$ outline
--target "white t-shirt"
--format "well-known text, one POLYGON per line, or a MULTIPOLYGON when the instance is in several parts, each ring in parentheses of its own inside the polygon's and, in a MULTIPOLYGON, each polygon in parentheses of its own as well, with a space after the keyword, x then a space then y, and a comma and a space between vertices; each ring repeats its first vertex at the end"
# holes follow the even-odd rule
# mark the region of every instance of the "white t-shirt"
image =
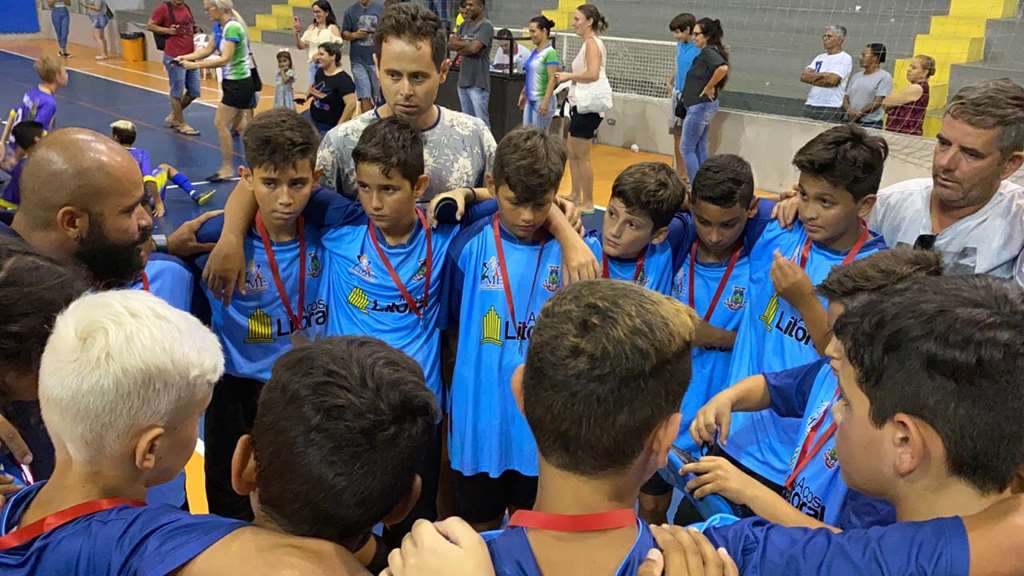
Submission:
MULTIPOLYGON (((934 249, 943 254, 946 270, 950 274, 985 274, 1005 278, 1014 277, 1015 266, 1024 249, 1024 188, 1009 181, 1004 181, 995 195, 981 210, 951 225, 936 236, 934 249)), ((888 246, 913 245, 921 234, 932 234, 930 201, 933 183, 931 178, 923 178, 898 183, 879 192, 876 204, 868 218, 869 227, 883 235, 888 246)), ((1024 270, 1018 270, 1018 279, 1024 286, 1024 270)))
POLYGON ((853 59, 847 52, 842 52, 835 54, 821 53, 807 67, 818 73, 832 73, 841 77, 841 84, 833 88, 812 86, 809 93, 805 104, 811 106, 838 108, 842 107, 848 81, 853 68, 853 59))

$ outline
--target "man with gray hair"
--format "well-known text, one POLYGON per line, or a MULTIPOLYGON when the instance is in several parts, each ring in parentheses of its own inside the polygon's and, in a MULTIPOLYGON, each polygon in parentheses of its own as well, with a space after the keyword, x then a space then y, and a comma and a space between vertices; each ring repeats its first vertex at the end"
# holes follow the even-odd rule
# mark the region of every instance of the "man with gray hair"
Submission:
POLYGON ((804 116, 811 119, 829 122, 839 122, 843 116, 843 104, 847 83, 853 68, 853 58, 843 50, 847 30, 844 26, 831 25, 825 28, 822 38, 825 52, 817 56, 800 75, 801 82, 812 86, 804 105, 804 116))
POLYGON ((43 419, 56 447, 56 468, 49 480, 38 482, 10 496, 0 512, 0 573, 11 576, 35 574, 89 575, 98 574, 178 574, 183 575, 260 574, 364 574, 349 552, 328 542, 292 537, 215 516, 194 516, 170 505, 145 505, 147 488, 167 481, 179 474, 195 448, 199 420, 225 367, 219 340, 198 319, 141 290, 96 292, 79 298, 57 317, 39 364, 38 390, 43 419))

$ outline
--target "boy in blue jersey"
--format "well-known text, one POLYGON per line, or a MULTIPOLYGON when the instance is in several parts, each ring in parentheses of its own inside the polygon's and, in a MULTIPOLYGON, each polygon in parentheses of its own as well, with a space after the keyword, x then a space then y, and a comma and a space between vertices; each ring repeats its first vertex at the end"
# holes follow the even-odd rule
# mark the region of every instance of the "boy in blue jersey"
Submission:
POLYGON ((47 133, 45 129, 41 123, 29 120, 21 122, 11 128, 10 132, 15 142, 14 157, 15 162, 9 169, 10 178, 0 195, 0 208, 7 210, 16 210, 21 202, 20 183, 20 178, 30 151, 47 133))
MULTIPOLYGON (((203 287, 211 306, 211 326, 224 347, 226 359, 225 375, 215 389, 204 423, 206 487, 211 513, 248 520, 253 517, 248 499, 240 497, 231 488, 230 462, 237 440, 251 429, 262 384, 269 379, 273 362, 297 341, 315 338, 325 332, 330 309, 322 280, 327 272, 318 228, 305 225, 302 215, 315 184, 314 165, 319 136, 311 125, 294 111, 276 109, 257 115, 244 134, 247 167, 240 168, 240 174, 258 205, 258 213, 248 219, 243 236, 244 274, 248 290, 225 305, 209 285, 203 287)), ((221 221, 214 217, 201 228, 197 237, 204 242, 216 241, 221 221)), ((205 263, 205 255, 196 262, 200 267, 205 263)))
POLYGON ((146 489, 178 474, 195 448, 197 425, 223 367, 223 355, 215 336, 195 318, 140 290, 121 290, 89 294, 78 299, 57 317, 39 365, 39 395, 44 421, 56 448, 56 468, 48 481, 38 482, 10 497, 0 512, 0 573, 13 576, 43 574, 79 575, 130 574, 272 574, 285 572, 308 574, 363 573, 349 553, 332 543, 283 535, 212 515, 194 516, 172 506, 144 504, 146 489), (158 345, 164 354, 150 353, 158 345))
POLYGON ((630 281, 663 294, 669 294, 677 256, 692 232, 687 217, 674 218, 683 207, 686 193, 686 186, 676 172, 667 164, 655 162, 633 164, 618 175, 613 183, 611 195, 603 220, 602 230, 590 232, 596 257, 601 260, 602 277, 630 281))
POLYGON ((145 149, 133 146, 137 137, 136 130, 134 124, 127 120, 119 120, 111 124, 111 137, 129 151, 138 164, 143 175, 145 188, 150 200, 150 204, 154 214, 158 218, 163 217, 166 211, 164 203, 168 181, 176 185, 187 194, 199 206, 205 205, 215 194, 215 190, 210 190, 204 193, 195 190, 189 178, 169 164, 161 163, 153 170, 150 157, 145 149))
POLYGON ((522 128, 509 132, 497 146, 494 173, 487 176, 488 190, 498 199, 499 213, 466 227, 449 247, 442 315, 457 342, 449 405, 449 453, 453 470, 456 513, 481 531, 497 528, 507 509, 531 509, 536 492, 537 460, 536 445, 523 415, 516 409, 509 382, 516 367, 523 362, 539 309, 562 286, 562 245, 544 228, 562 177, 567 155, 561 140, 537 130, 522 128))
POLYGON ((416 471, 418 459, 434 440, 438 410, 432 393, 424 384, 423 371, 414 359, 373 337, 330 337, 291 350, 279 358, 259 400, 259 407, 252 433, 240 439, 233 463, 233 480, 236 490, 251 497, 257 524, 295 535, 318 538, 339 544, 350 551, 374 575, 386 568, 389 548, 381 544, 371 532, 375 524, 394 525, 406 516, 419 498, 422 482, 416 471))
MULTIPOLYGON (((888 151, 886 141, 855 126, 839 126, 823 132, 800 149, 793 159, 798 170, 801 223, 787 230, 772 222, 767 226, 749 256, 750 282, 746 306, 734 346, 728 382, 734 383, 752 375, 783 370, 817 360, 827 345, 827 317, 822 297, 815 295, 813 285, 822 281, 833 267, 844 265, 884 248, 883 238, 867 229, 863 219, 874 203, 888 151)), ((769 410, 735 414, 728 441, 721 446, 722 452, 748 474, 781 493, 799 432, 800 419, 779 417, 769 410)))
MULTIPOLYGON (((752 376, 715 395, 698 413, 689 431, 693 440, 700 443, 712 443, 716 430, 721 440, 728 440, 731 412, 769 409, 783 417, 802 418, 799 448, 794 452, 782 497, 738 470, 724 458, 708 457, 685 467, 683 472, 698 475, 688 487, 698 497, 717 492, 737 504, 745 505, 756 514, 770 521, 789 526, 830 527, 845 529, 888 523, 891 519, 891 508, 847 488, 840 475, 842 465, 836 453, 831 408, 839 394, 838 380, 825 358, 780 372, 752 376), (719 431, 716 422, 722 423, 719 431)), ((934 252, 898 248, 878 252, 866 258, 832 270, 816 291, 828 298, 828 317, 830 328, 847 303, 860 294, 882 290, 922 276, 936 276, 942 273, 941 256, 934 252)))
POLYGON ((131 288, 146 290, 156 295, 179 310, 191 313, 195 286, 193 273, 187 264, 176 257, 154 251, 154 245, 151 241, 146 246, 144 253, 145 259, 145 265, 142 273, 136 282, 132 284, 131 288))
POLYGON ((681 153, 682 122, 685 117, 686 109, 682 102, 687 74, 693 62, 702 50, 693 43, 693 29, 696 25, 696 17, 692 14, 683 12, 677 15, 670 21, 669 28, 676 42, 675 60, 672 74, 668 79, 667 85, 671 104, 669 126, 669 131, 673 136, 676 167, 680 175, 692 181, 696 175, 686 175, 686 166, 681 153))
POLYGON ((633 508, 641 486, 665 461, 680 427, 678 408, 690 376, 690 350, 697 320, 694 311, 673 299, 626 282, 589 281, 574 284, 553 297, 545 306, 534 328, 525 366, 517 367, 511 381, 512 392, 536 440, 540 463, 535 507, 513 513, 507 530, 485 536, 497 574, 527 576, 546 574, 595 574, 634 575, 656 544, 648 525, 638 518, 633 508))

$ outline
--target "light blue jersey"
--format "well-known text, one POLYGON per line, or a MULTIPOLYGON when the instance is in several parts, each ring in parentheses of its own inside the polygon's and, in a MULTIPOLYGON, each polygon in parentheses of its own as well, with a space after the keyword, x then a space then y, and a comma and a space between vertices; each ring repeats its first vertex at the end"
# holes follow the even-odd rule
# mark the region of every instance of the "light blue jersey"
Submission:
POLYGON ((151 253, 144 270, 145 282, 141 280, 133 284, 130 288, 137 289, 145 289, 147 283, 149 291, 177 309, 191 313, 194 287, 194 278, 193 274, 186 264, 174 256, 158 253, 151 253))
POLYGON ((516 406, 511 389, 511 377, 515 368, 525 362, 529 339, 542 306, 561 287, 561 247, 552 237, 541 243, 523 243, 498 225, 509 279, 502 272, 493 231, 496 215, 467 227, 454 241, 449 251, 448 275, 445 281, 444 319, 458 326, 459 334, 449 408, 449 450, 453 469, 467 476, 484 472, 496 478, 509 469, 531 477, 538 474, 536 444, 527 422, 516 406), (513 315, 506 300, 505 287, 508 281, 515 311, 513 315))
MULTIPOLYGON (((778 251, 784 256, 799 263, 807 235, 799 221, 788 231, 772 221, 767 227, 750 255, 750 288, 748 296, 749 305, 744 314, 734 347, 729 379, 731 385, 751 375, 779 371, 812 362, 820 357, 798 310, 776 294, 770 275, 774 252, 778 251)), ((750 469, 781 486, 789 470, 789 461, 797 442, 800 425, 799 418, 780 418, 768 409, 756 412, 738 412, 734 414, 726 452, 750 469)), ((812 243, 805 269, 812 283, 816 285, 825 279, 832 268, 842 263, 847 256, 812 243)), ((868 239, 853 259, 862 259, 885 247, 883 238, 871 231, 868 239)), ((823 306, 828 304, 824 298, 820 298, 823 306)))
MULTIPOLYGON (((301 327, 295 327, 278 292, 264 246, 258 233, 251 228, 243 241, 246 267, 246 294, 236 293, 229 306, 225 307, 204 284, 203 289, 211 306, 211 328, 218 336, 225 351, 225 372, 234 376, 263 381, 269 380, 272 366, 279 356, 291 349, 293 334, 301 331, 302 336, 311 340, 326 334, 329 309, 322 279, 328 273, 318 228, 305 225, 305 300, 303 310, 297 310, 299 295, 300 243, 298 239, 271 245, 284 288, 287 292, 291 308, 301 319, 301 327)), ((197 235, 199 242, 216 242, 223 224, 223 217, 219 216, 206 221, 197 235)), ((206 255, 197 260, 198 267, 205 266, 206 255)))
POLYGON ((586 238, 596 258, 602 267, 602 276, 612 279, 628 281, 668 296, 672 286, 673 275, 685 249, 695 236, 695 229, 692 222, 692 217, 687 213, 679 212, 669 225, 669 234, 665 241, 657 244, 649 244, 643 254, 643 258, 625 259, 611 257, 603 258, 603 238, 601 232, 596 230, 588 232, 586 238))

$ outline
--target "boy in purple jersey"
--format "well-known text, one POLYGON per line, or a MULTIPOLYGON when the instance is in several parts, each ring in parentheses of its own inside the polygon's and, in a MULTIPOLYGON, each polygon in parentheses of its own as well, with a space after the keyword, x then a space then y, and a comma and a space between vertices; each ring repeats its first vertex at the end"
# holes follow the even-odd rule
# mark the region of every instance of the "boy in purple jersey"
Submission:
POLYGON ((535 326, 525 365, 518 366, 512 377, 513 394, 536 439, 540 461, 537 497, 532 511, 521 510, 512 515, 508 530, 486 535, 497 575, 533 576, 544 574, 634 574, 656 545, 648 525, 639 519, 633 509, 642 484, 665 463, 680 426, 679 405, 690 377, 690 352, 697 319, 693 310, 674 299, 623 281, 584 281, 562 290, 546 304, 535 326))
POLYGON ((68 84, 68 75, 62 61, 52 56, 43 56, 35 63, 34 67, 41 81, 37 87, 32 88, 26 92, 17 111, 16 124, 23 121, 32 120, 40 123, 48 131, 53 131, 55 126, 55 118, 57 110, 57 103, 54 96, 58 89, 68 84))
MULTIPOLYGON (((830 367, 822 360, 785 371, 749 377, 714 396, 698 413, 689 430, 696 443, 713 442, 716 429, 720 440, 727 441, 731 411, 749 411, 770 408, 781 416, 803 418, 801 448, 795 454, 785 493, 782 497, 742 472, 724 458, 709 456, 685 467, 682 472, 698 475, 688 486, 698 498, 717 492, 735 503, 747 506, 757 515, 770 521, 789 526, 826 527, 844 529, 886 523, 876 515, 887 511, 856 492, 851 492, 839 478, 842 464, 835 452, 834 430, 829 412, 838 393, 838 384, 830 367)), ((830 330, 848 302, 862 294, 883 290, 925 276, 936 276, 942 273, 941 255, 933 252, 898 248, 879 252, 843 267, 834 268, 816 290, 829 298, 828 313, 830 330)))
POLYGON ((196 319, 144 291, 124 290, 89 294, 77 300, 58 316, 39 365, 39 395, 44 420, 56 447, 57 465, 49 481, 34 484, 9 498, 0 514, 0 572, 6 575, 53 574, 71 575, 138 574, 277 574, 285 572, 308 574, 363 574, 348 552, 331 543, 287 536, 214 516, 193 516, 172 506, 144 504, 146 488, 176 476, 194 451, 198 421, 223 368, 223 355, 216 337, 196 319), (150 350, 159 345, 164 354, 154 356, 150 350))
POLYGON ((233 461, 233 485, 240 494, 249 494, 255 514, 255 524, 295 535, 314 537, 339 544, 354 553, 357 559, 375 575, 385 568, 389 550, 371 532, 375 524, 395 525, 412 510, 421 493, 422 479, 417 473, 417 460, 433 441, 438 410, 433 395, 424 383, 423 371, 413 358, 375 338, 346 336, 323 339, 291 350, 279 358, 262 393, 252 434, 240 438, 233 461))

